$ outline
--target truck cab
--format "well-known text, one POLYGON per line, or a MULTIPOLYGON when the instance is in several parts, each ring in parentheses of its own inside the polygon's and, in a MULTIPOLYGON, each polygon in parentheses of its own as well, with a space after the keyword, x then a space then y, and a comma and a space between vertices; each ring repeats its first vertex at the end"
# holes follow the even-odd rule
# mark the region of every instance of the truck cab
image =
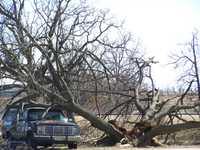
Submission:
POLYGON ((56 144, 67 144, 69 149, 77 149, 77 144, 80 139, 80 129, 74 120, 73 114, 70 112, 66 112, 61 106, 55 105, 31 104, 33 103, 20 103, 22 104, 9 105, 6 109, 4 114, 2 118, 2 134, 3 138, 10 142, 10 149, 15 149, 17 145, 17 141, 23 141, 34 149, 37 149, 38 146, 42 146, 47 147, 56 144))

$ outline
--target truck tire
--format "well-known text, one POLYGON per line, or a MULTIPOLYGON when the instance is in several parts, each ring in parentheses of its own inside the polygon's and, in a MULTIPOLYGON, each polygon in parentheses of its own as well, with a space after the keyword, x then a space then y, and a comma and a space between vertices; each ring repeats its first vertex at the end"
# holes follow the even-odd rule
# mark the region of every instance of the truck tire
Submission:
POLYGON ((17 145, 13 142, 13 139, 10 134, 7 138, 7 149, 10 150, 15 150, 17 145))
POLYGON ((77 143, 69 143, 68 145, 68 149, 77 149, 77 143))
POLYGON ((27 139, 26 143, 27 143, 28 148, 33 150, 37 150, 37 145, 32 141, 32 137, 30 136, 28 136, 27 139))

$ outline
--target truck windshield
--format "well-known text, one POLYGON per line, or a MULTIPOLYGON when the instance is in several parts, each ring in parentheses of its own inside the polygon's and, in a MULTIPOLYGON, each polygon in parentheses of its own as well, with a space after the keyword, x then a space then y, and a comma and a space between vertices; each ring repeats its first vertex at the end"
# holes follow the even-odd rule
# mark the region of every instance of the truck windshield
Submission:
POLYGON ((62 111, 58 110, 52 110, 48 111, 48 113, 44 116, 46 117, 42 118, 44 113, 45 113, 45 109, 30 109, 28 112, 28 120, 30 121, 34 121, 43 119, 48 120, 62 120, 66 121, 66 118, 62 111))
POLYGON ((50 120, 65 120, 66 119, 64 115, 61 111, 51 110, 53 111, 49 111, 46 116, 45 119, 50 120))
POLYGON ((41 120, 42 118, 43 112, 44 114, 45 109, 30 109, 28 113, 28 120, 31 121, 41 120))

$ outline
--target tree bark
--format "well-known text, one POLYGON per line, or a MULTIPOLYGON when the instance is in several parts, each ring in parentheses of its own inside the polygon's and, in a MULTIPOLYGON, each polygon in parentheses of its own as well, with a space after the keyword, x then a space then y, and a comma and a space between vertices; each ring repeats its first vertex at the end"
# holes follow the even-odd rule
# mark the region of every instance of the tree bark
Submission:
POLYGON ((99 118, 90 112, 84 109, 78 105, 76 104, 72 104, 68 105, 69 104, 63 106, 68 110, 70 109, 74 112, 78 114, 86 119, 91 122, 92 126, 100 130, 105 132, 107 134, 113 138, 113 141, 118 142, 124 137, 124 135, 118 131, 113 128, 112 125, 111 125, 105 121, 100 118, 99 118))
POLYGON ((192 52, 194 61, 193 61, 195 72, 195 76, 197 81, 195 82, 197 82, 198 96, 200 102, 200 82, 199 75, 198 64, 196 50, 197 52, 196 48, 196 44, 195 39, 198 38, 194 35, 193 34, 192 42, 191 47, 192 45, 192 52))
POLYGON ((138 146, 143 146, 150 145, 151 143, 152 138, 159 135, 164 134, 168 134, 173 133, 184 130, 188 129, 199 128, 200 128, 200 122, 196 121, 190 121, 188 122, 179 124, 171 125, 163 125, 152 128, 151 130, 140 137, 139 138, 138 146))

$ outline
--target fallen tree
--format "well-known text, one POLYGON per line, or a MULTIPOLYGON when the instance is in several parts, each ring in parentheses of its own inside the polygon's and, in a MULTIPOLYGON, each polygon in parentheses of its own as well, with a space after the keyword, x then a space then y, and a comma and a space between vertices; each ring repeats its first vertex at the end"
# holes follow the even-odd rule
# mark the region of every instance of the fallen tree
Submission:
MULTIPOLYGON (((156 89, 151 74, 151 65, 156 63, 152 57, 146 60, 136 55, 138 50, 138 43, 130 43, 131 39, 130 34, 125 34, 120 25, 118 25, 110 18, 106 16, 107 11, 100 11, 89 7, 86 2, 79 1, 75 2, 70 0, 49 1, 37 0, 30 1, 18 0, 7 1, 3 0, 0 6, 0 13, 1 17, 0 24, 0 70, 2 79, 9 79, 14 82, 20 83, 23 90, 27 95, 17 101, 27 101, 31 100, 38 101, 38 97, 42 97, 49 103, 62 105, 67 110, 74 112, 88 120, 93 126, 106 133, 114 142, 118 142, 122 139, 127 136, 127 133, 115 129, 113 125, 104 120, 101 116, 100 104, 103 103, 97 98, 100 93, 113 104, 107 114, 114 112, 129 114, 136 110, 140 115, 138 122, 146 122, 153 128, 144 134, 140 130, 140 134, 133 137, 139 140, 138 145, 148 145, 152 138, 159 134, 165 134, 178 131, 178 125, 158 126, 161 119, 170 114, 171 115, 181 110, 195 108, 199 104, 185 105, 179 101, 183 101, 192 84, 190 84, 184 94, 180 97, 165 100, 161 100, 159 96, 159 90, 156 89), (96 111, 98 109, 98 115, 87 109, 82 106, 79 101, 83 99, 81 93, 93 94, 96 111), (150 79, 151 89, 144 88, 143 84, 144 78, 150 79), (173 100, 175 101, 174 105, 167 105, 173 100), (32 7, 28 7, 32 1, 32 7), (28 10, 31 15, 27 16, 28 10), (153 127, 157 124, 156 128, 153 127)), ((179 126, 183 129, 197 127, 197 123, 189 122, 179 126)), ((132 140, 130 136, 128 140, 132 140)))
POLYGON ((151 139, 152 139, 157 136, 159 135, 166 134, 174 133, 180 131, 188 129, 200 128, 200 122, 198 121, 189 121, 187 122, 178 124, 170 125, 165 125, 155 126, 150 129, 152 130, 150 130, 143 135, 144 136, 139 137, 138 147, 139 146, 151 145, 151 139))

